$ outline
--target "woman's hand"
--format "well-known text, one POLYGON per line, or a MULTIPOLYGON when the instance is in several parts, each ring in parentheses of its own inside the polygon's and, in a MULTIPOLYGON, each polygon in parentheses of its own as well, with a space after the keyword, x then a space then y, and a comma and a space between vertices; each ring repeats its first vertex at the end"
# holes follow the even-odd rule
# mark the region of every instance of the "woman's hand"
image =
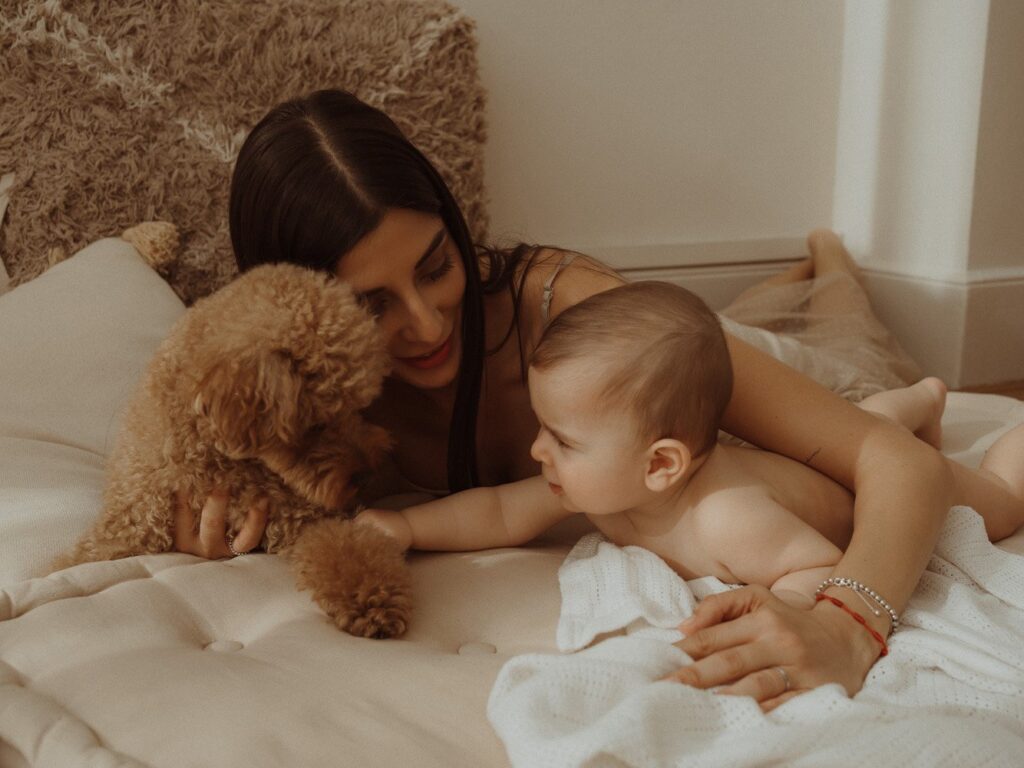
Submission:
POLYGON ((179 491, 175 496, 174 543, 175 550, 211 559, 225 558, 247 553, 258 545, 267 526, 268 504, 265 499, 248 511, 246 520, 238 534, 229 542, 227 535, 227 518, 228 494, 220 489, 215 489, 206 500, 200 516, 198 537, 194 532, 195 519, 187 496, 179 491))
POLYGON ((785 603, 763 586, 748 586, 706 597, 691 616, 678 627, 687 636, 676 644, 695 661, 692 665, 680 669, 664 678, 704 689, 720 686, 719 694, 752 696, 759 702, 763 711, 768 712, 796 695, 826 683, 840 683, 850 696, 859 691, 870 668, 879 655, 880 647, 870 634, 851 617, 829 602, 819 602, 810 610, 785 603))

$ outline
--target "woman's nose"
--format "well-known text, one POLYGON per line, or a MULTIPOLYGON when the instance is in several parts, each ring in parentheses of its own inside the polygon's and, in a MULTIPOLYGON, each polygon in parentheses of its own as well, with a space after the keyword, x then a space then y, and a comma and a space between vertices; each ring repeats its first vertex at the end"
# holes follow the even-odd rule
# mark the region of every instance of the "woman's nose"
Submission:
POLYGON ((442 313, 438 307, 425 299, 421 294, 417 293, 407 306, 408 320, 405 331, 407 338, 412 341, 439 342, 444 330, 444 322, 442 313))

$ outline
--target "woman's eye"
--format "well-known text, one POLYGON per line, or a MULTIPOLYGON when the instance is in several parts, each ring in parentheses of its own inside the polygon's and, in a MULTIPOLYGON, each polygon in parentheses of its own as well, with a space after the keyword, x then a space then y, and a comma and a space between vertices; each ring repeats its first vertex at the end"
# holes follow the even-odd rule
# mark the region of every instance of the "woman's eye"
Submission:
POLYGON ((454 265, 454 260, 451 255, 447 255, 441 265, 424 276, 425 279, 430 282, 437 282, 450 272, 454 265))
POLYGON ((367 307, 371 314, 379 318, 386 310, 388 303, 386 296, 376 296, 366 302, 367 307))

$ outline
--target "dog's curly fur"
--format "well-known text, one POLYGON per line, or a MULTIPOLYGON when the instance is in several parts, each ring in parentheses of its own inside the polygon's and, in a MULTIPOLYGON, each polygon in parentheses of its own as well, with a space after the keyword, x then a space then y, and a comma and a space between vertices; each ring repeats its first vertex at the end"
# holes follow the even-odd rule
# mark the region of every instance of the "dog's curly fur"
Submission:
POLYGON ((282 552, 294 562, 300 588, 308 589, 340 629, 365 637, 392 637, 405 632, 411 605, 409 573, 397 543, 374 529, 356 525, 348 518, 361 476, 375 469, 391 441, 385 431, 363 420, 360 412, 378 395, 389 361, 374 321, 346 285, 323 274, 284 264, 257 267, 189 309, 159 348, 127 413, 109 462, 103 513, 77 545, 53 564, 54 571, 78 563, 172 550, 175 495, 189 499, 197 522, 202 504, 215 487, 229 492, 228 529, 232 536, 242 527, 248 509, 266 499, 271 511, 261 544, 267 552, 282 552))

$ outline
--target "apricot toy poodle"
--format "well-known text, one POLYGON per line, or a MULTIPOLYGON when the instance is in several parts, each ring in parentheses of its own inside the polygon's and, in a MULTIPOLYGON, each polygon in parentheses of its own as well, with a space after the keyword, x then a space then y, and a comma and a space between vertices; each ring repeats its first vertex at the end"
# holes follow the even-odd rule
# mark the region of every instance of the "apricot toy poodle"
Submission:
POLYGON ((376 468, 390 445, 386 431, 365 421, 360 413, 379 393, 389 360, 374 321, 347 285, 321 273, 281 263, 256 268, 188 309, 159 348, 127 410, 109 461, 103 513, 75 547, 53 564, 53 571, 80 563, 172 550, 175 494, 190 502, 196 521, 203 503, 215 487, 229 492, 228 536, 237 535, 251 506, 268 501, 269 516, 261 544, 266 553, 281 552, 292 562, 300 589, 307 589, 340 629, 364 637, 393 637, 405 632, 411 606, 408 567, 394 540, 369 526, 355 526, 350 518, 360 479, 376 468))

